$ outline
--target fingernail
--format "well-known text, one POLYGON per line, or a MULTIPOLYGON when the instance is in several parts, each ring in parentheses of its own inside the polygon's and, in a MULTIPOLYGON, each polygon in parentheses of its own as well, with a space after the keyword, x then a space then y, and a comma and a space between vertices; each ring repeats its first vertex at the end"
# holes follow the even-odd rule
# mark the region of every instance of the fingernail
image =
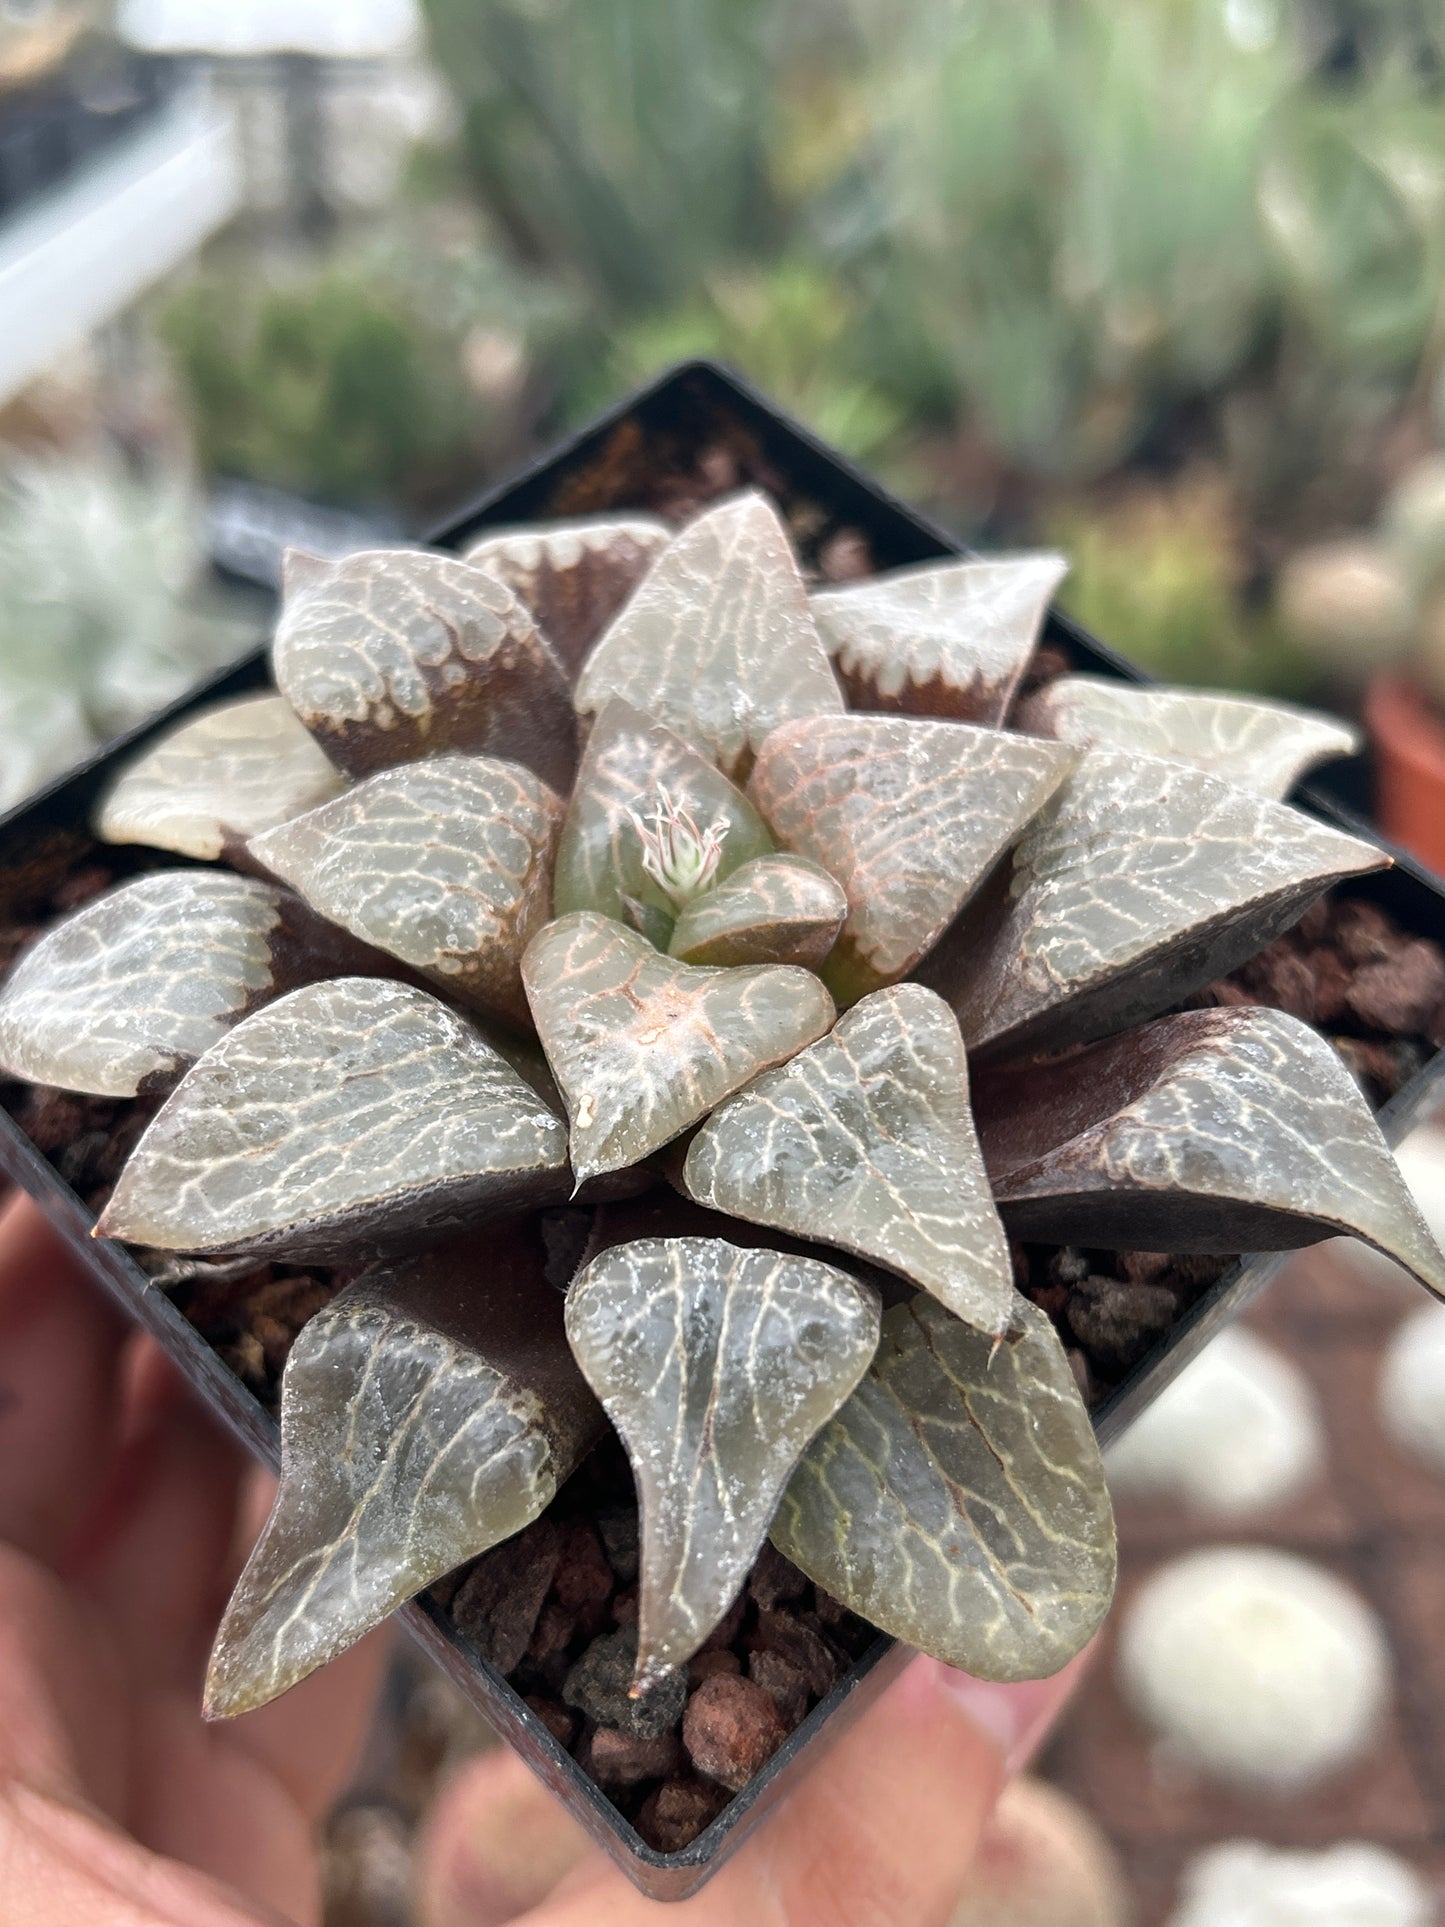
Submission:
POLYGON ((959 1708, 995 1745, 1002 1758, 1006 1772, 1012 1774, 1025 1765, 1048 1730, 1063 1696, 1057 1680, 1044 1680, 1005 1685, 979 1680, 935 1661, 937 1690, 959 1708))

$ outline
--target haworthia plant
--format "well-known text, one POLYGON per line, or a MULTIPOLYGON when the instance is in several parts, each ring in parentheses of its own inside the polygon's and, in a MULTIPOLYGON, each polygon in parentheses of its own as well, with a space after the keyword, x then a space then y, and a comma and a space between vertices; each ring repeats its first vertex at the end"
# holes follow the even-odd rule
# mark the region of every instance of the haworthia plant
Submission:
POLYGON ((283 1466, 275 1504, 222 1621, 206 1685, 206 1713, 213 1718, 239 1714, 272 1699, 349 1645, 414 1593, 536 1519, 600 1433, 600 1416, 562 1337, 562 1301, 545 1281, 542 1243, 535 1223, 510 1221, 402 1264, 370 1272, 335 1297, 302 1331, 287 1361, 282 1388, 283 1466))
POLYGON ((804 1448, 847 1397, 867 1369, 879 1339, 877 1295, 847 1274, 814 1260, 762 1250, 743 1250, 716 1238, 642 1239, 611 1249, 592 1261, 573 1282, 567 1302, 567 1334, 581 1367, 627 1447, 637 1481, 642 1533, 636 1691, 644 1691, 663 1673, 687 1662, 723 1618, 761 1548, 784 1485, 804 1448))
POLYGON ((1017 727, 1084 748, 1109 748, 1179 759, 1259 794, 1281 799, 1304 773, 1322 761, 1353 753, 1362 743, 1358 730, 1289 704, 1193 690, 1142 688, 1103 676, 1067 675, 1049 684, 1020 706, 1017 727))
POLYGON ((98 831, 108 842, 145 844, 201 859, 245 860, 248 839, 338 795, 346 783, 282 697, 266 694, 219 704, 199 712, 129 764, 109 792, 97 820, 98 831))
POLYGON ((870 580, 815 592, 810 602, 819 630, 853 708, 950 718, 997 727, 1003 724, 1016 687, 1035 647, 1049 601, 1068 568, 1063 556, 1048 553, 1008 558, 924 564, 870 580))
POLYGON ((534 528, 525 526, 488 535, 465 551, 465 562, 507 584, 531 612, 566 669, 575 677, 592 646, 671 537, 668 525, 651 516, 578 518, 534 528))
POLYGON ((680 1667, 728 1610, 764 1532, 837 1601, 935 1655, 1000 1680, 1052 1671, 1089 1637, 1113 1585, 1113 1526, 1087 1414, 1061 1343, 1040 1308, 1018 1296, 1005 1232, 1131 1250, 1281 1248, 1344 1230, 1371 1239, 1440 1290, 1445 1266, 1333 1048, 1277 1012, 1232 1008, 1177 1014, 1182 999, 1287 927, 1323 889, 1384 863, 1379 852, 1271 799, 1308 760, 1345 744, 1329 721, 1180 692, 1099 691, 1068 677, 1009 716, 1059 564, 1050 556, 933 565, 811 595, 774 506, 756 493, 721 502, 676 532, 626 518, 503 532, 456 560, 413 550, 293 562, 273 659, 282 695, 352 787, 318 799, 294 775, 325 772, 283 719, 275 795, 261 794, 248 753, 200 773, 184 730, 157 745, 101 807, 100 826, 224 861, 239 851, 299 893, 212 869, 127 884, 33 945, 0 992, 0 1065, 16 1074, 116 1092, 182 1081, 131 1157, 101 1230, 168 1249, 362 1261, 451 1235, 453 1243, 340 1292, 296 1341, 282 1390, 282 1497, 222 1631, 208 1702, 217 1713, 263 1702, 432 1578, 532 1519, 603 1422, 561 1337, 562 1321, 631 1454, 644 1512, 639 1683, 680 1667), (313 937, 325 928, 363 962, 326 964, 313 937))

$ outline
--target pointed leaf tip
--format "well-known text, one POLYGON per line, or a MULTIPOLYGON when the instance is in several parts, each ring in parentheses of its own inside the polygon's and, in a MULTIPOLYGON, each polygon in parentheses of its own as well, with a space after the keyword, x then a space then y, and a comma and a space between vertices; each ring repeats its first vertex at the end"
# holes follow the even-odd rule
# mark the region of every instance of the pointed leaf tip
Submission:
POLYGON ((498 531, 485 536, 465 551, 464 562, 503 581, 530 610, 566 670, 574 679, 594 642, 619 610, 673 534, 668 524, 647 515, 571 519, 498 531))
POLYGON ((1289 1249, 1342 1233, 1361 1237, 1407 1268, 1437 1295, 1445 1296, 1445 1263, 1353 1078, 1328 1042, 1302 1021, 1272 1009, 1242 1007, 1181 1013, 1053 1063, 983 1072, 976 1090, 984 1154, 1006 1224, 1019 1236, 1150 1250, 1203 1252, 1289 1249))
POLYGON ((1390 864, 1380 848, 1328 827, 1292 807, 1249 793, 1179 761, 1102 748, 1088 751, 1016 845, 1007 902, 974 956, 971 980, 956 1005, 971 1054, 1021 1056, 1085 1042, 1153 1016, 1235 967, 1290 925, 1331 883, 1390 864))
POLYGON ((1282 798, 1306 771, 1324 760, 1352 754, 1361 746, 1360 732, 1333 717, 1287 704, 1201 690, 1139 687, 1111 678, 1069 674, 1049 684, 1020 706, 1017 727, 1082 748, 1111 748, 1181 760, 1224 780, 1270 798, 1282 798))
POLYGON ((338 795, 346 783, 281 697, 265 695, 210 706, 170 731, 124 767, 97 812, 96 833, 112 844, 140 843, 202 859, 241 856, 246 840, 338 795))
POLYGON ((1001 728, 1024 668, 1032 655, 1049 601, 1069 566, 1061 554, 1043 553, 923 564, 845 586, 815 591, 809 602, 852 709, 951 718, 1001 728))
POLYGON ((789 1057, 828 1029, 835 1012, 826 990, 812 973, 789 965, 724 969, 685 965, 658 954, 644 938, 607 918, 580 911, 549 924, 536 936, 523 959, 523 974, 537 1031, 570 1113, 572 1165, 579 1181, 638 1163, 677 1136, 759 1072, 789 1057))
POLYGON ((565 1344, 560 1296, 546 1284, 536 1227, 513 1220, 491 1226, 476 1243, 461 1240, 400 1266, 374 1271, 343 1291, 301 1329, 284 1370, 281 1396, 282 1476, 272 1512, 231 1599, 217 1638, 206 1685, 206 1717, 231 1717, 266 1704, 344 1650, 422 1588, 535 1520, 599 1435, 601 1416, 565 1344))
POLYGON ((657 716, 731 776, 742 779, 768 733, 787 718, 841 711, 842 699, 815 626, 795 557, 777 512, 763 495, 749 491, 710 508, 674 536, 595 647, 577 680, 576 705, 584 715, 596 713, 609 696, 619 696, 657 716))
POLYGON ((682 1179, 690 1197, 719 1211, 848 1250, 912 1279, 969 1324, 994 1334, 1006 1329, 1015 1298, 1012 1260, 987 1184, 969 1107, 967 1064, 956 1020, 943 1000, 919 984, 905 984, 871 994, 843 1016, 829 1035, 723 1104, 706 1122, 689 1149, 682 1179))
POLYGON ((842 1604, 921 1651, 985 1680, 1016 1681, 1054 1674, 1087 1643, 1109 1607, 1115 1579, 1115 1527, 1098 1447, 1062 1347, 1046 1315, 1022 1297, 1015 1300, 1016 1329, 1002 1343, 955 1320, 929 1297, 921 1296, 884 1314, 878 1355, 856 1391, 806 1451, 781 1501, 771 1536, 777 1548, 842 1604))
POLYGON ((873 1355, 879 1331, 879 1301, 869 1288, 827 1264, 760 1249, 743 1250, 714 1237, 653 1238, 611 1248, 586 1267, 569 1291, 565 1323, 574 1354, 625 1443, 637 1479, 642 1535, 636 1694, 688 1661, 722 1619, 759 1553, 783 1486, 804 1447, 853 1390, 873 1355))

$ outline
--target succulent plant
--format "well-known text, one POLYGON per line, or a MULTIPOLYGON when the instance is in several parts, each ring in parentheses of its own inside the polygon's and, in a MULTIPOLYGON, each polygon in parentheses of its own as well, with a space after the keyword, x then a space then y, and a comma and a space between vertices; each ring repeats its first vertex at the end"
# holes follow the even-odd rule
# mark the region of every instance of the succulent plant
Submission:
POLYGON ((0 990, 0 1066, 79 1091, 167 1093, 112 1193, 96 1232, 195 1260, 272 1255, 344 1266, 347 1281, 299 1333, 281 1381, 281 1491, 221 1628, 207 1692, 213 1714, 238 1713, 279 1693, 416 1592, 531 1522, 611 1423, 632 1460, 642 1516, 637 1693, 661 1691, 721 1621, 767 1538, 841 1603, 942 1659, 999 1680, 1053 1671, 1090 1637, 1113 1593, 1113 1519, 1088 1413, 1049 1317, 1017 1290, 1009 1235, 1194 1253, 1292 1247, 1343 1231, 1369 1240, 1445 1296, 1445 1265, 1351 1076, 1323 1037, 1276 1009, 1180 1007, 1292 923, 1321 892, 1388 859, 1277 800, 1303 768, 1351 742, 1334 723, 1277 705, 1065 676, 1018 700, 1060 557, 941 562, 811 593, 770 501, 749 492, 676 529, 636 516, 491 534, 462 559, 412 550, 292 561, 272 657, 278 692, 206 710, 144 749, 99 806, 100 831, 189 861, 123 882, 35 940, 0 990))

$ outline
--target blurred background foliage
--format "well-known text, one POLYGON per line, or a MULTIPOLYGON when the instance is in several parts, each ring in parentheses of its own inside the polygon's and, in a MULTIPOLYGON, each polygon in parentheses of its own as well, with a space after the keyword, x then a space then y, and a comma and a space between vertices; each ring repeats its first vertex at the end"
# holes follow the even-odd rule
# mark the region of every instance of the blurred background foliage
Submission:
MULTIPOLYGON (((1409 653, 1423 624, 1440 631, 1438 589, 1385 541, 1391 493, 1434 456, 1445 324, 1445 11, 1436 0, 791 0, 422 0, 431 69, 450 106, 411 150, 385 204, 340 210, 318 240, 243 219, 212 241, 198 268, 151 299, 147 323, 156 366, 186 428, 200 483, 235 477, 420 530, 458 499, 673 359, 705 353, 735 365, 814 428, 968 538, 993 546, 1058 540, 1075 560, 1063 600, 1125 652, 1166 675, 1349 699, 1368 666, 1409 653)), ((1445 547, 1445 500, 1426 540, 1445 547)))

